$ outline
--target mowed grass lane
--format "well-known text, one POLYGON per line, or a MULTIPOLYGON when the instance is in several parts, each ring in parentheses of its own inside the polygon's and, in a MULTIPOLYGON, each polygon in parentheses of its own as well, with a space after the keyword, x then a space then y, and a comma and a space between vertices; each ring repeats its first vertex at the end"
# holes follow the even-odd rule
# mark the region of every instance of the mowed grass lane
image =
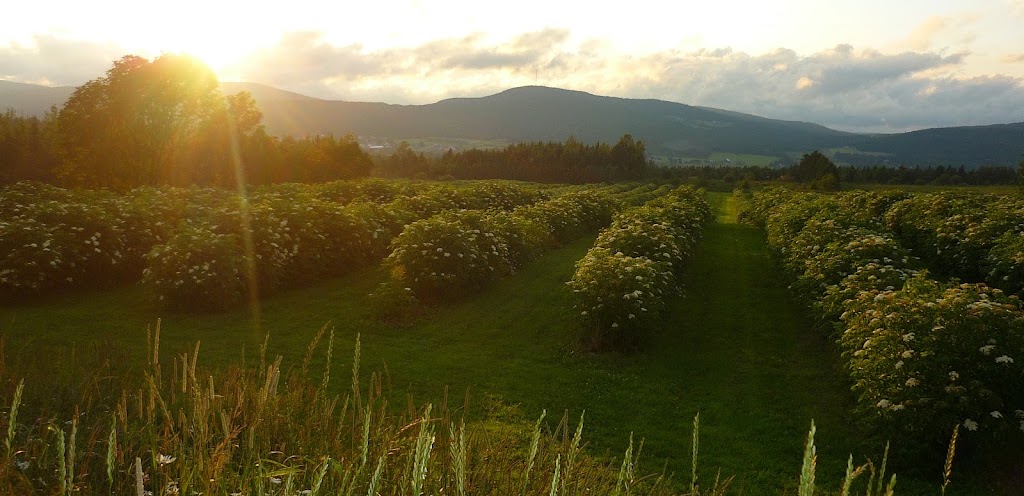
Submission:
MULTIPOLYGON (((298 365, 313 335, 328 322, 336 331, 331 383, 339 393, 347 389, 356 334, 362 336, 362 377, 381 371, 395 405, 440 401, 447 386, 451 405, 459 405, 468 391, 473 417, 495 405, 529 423, 546 408, 551 428, 567 409, 573 423, 586 410, 585 438, 592 453, 620 458, 631 434, 645 441, 639 472, 659 472, 664 466, 681 486, 689 484, 691 418, 701 411, 700 481, 707 486, 719 468, 723 477, 736 475, 732 487, 742 494, 776 494, 795 487, 804 438, 812 418, 818 424, 819 480, 835 489, 849 453, 880 456, 881 447, 859 445, 846 412, 851 400, 828 345, 818 338, 788 296, 759 230, 734 223, 737 205, 728 194, 709 194, 718 215, 684 277, 686 297, 673 300, 669 323, 640 353, 597 355, 576 351, 573 317, 564 285, 593 240, 593 236, 549 253, 518 274, 473 297, 431 311, 404 325, 385 324, 369 318, 367 296, 386 275, 374 269, 263 299, 258 326, 247 308, 216 315, 174 315, 157 310, 138 287, 65 296, 33 305, 0 306, 0 328, 12 362, 71 383, 109 359, 113 371, 141 370, 145 361, 145 329, 162 317, 161 351, 164 362, 201 342, 200 363, 219 368, 239 362, 243 355, 251 365, 265 336, 269 333, 269 355, 284 355, 286 364, 298 365)), ((322 370, 325 361, 322 347, 313 362, 313 370, 322 370)))

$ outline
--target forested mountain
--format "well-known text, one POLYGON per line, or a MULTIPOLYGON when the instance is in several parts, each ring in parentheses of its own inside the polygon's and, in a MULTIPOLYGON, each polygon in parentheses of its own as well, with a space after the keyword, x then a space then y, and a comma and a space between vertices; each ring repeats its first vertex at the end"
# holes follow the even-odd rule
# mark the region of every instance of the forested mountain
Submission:
MULTIPOLYGON (((715 153, 757 155, 768 161, 778 159, 788 163, 811 150, 822 150, 840 164, 867 165, 948 165, 974 167, 982 165, 1012 165, 1024 158, 1024 123, 967 127, 938 128, 897 134, 861 134, 842 132, 811 123, 770 119, 731 111, 649 99, 628 99, 593 95, 584 92, 544 87, 523 87, 480 98, 454 98, 427 105, 411 105, 323 100, 253 83, 221 83, 226 94, 249 90, 263 114, 268 133, 280 135, 354 134, 366 139, 407 140, 467 140, 468 146, 479 140, 502 144, 531 141, 561 141, 572 135, 585 143, 603 142, 612 143, 627 133, 644 142, 650 155, 673 161, 709 158, 715 153)), ((0 81, 0 109, 10 107, 23 114, 40 115, 52 105, 60 105, 74 89, 69 87, 52 88, 0 81)))
POLYGON ((41 117, 54 105, 61 106, 77 88, 70 86, 53 87, 0 80, 0 112, 12 109, 17 113, 25 115, 41 117))

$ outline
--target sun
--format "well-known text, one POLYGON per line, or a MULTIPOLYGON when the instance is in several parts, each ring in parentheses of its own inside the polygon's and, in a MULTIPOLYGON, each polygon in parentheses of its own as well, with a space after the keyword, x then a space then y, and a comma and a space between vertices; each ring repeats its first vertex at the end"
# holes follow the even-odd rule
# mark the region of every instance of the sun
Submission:
POLYGON ((199 36, 173 42, 162 43, 157 47, 150 49, 150 55, 157 56, 161 53, 180 53, 194 57, 207 65, 217 76, 220 81, 231 80, 238 77, 241 66, 246 58, 255 50, 251 47, 233 43, 227 43, 215 36, 203 37, 199 36))

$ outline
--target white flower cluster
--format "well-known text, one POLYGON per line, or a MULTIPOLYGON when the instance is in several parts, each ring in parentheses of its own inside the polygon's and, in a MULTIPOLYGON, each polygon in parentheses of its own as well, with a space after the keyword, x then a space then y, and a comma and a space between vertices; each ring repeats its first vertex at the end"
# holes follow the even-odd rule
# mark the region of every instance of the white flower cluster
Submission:
POLYGON ((573 292, 575 307, 584 326, 591 334, 591 346, 596 348, 621 346, 655 324, 665 305, 664 298, 676 291, 676 274, 685 259, 691 254, 703 226, 710 217, 710 209, 699 191, 686 187, 676 189, 637 208, 627 210, 616 216, 611 226, 601 232, 594 246, 577 265, 572 279, 567 284, 573 292))
POLYGON ((791 287, 832 330, 841 347, 859 399, 858 410, 871 420, 904 430, 905 436, 943 436, 946 421, 959 420, 968 429, 1006 427, 1002 411, 983 408, 987 404, 1006 404, 1021 400, 1009 378, 1021 376, 1020 364, 1014 362, 1014 350, 1024 349, 1024 316, 1019 301, 983 284, 944 285, 916 270, 924 265, 902 246, 902 240, 931 259, 938 259, 920 246, 939 247, 960 262, 977 250, 976 240, 983 239, 984 229, 974 229, 959 238, 944 235, 938 242, 926 217, 939 214, 951 217, 946 225, 975 225, 984 214, 984 207, 963 214, 964 203, 932 204, 918 197, 879 195, 867 192, 820 195, 772 190, 754 196, 752 211, 745 217, 766 227, 769 243, 795 281, 791 287), (925 216, 917 210, 932 208, 925 216), (910 415, 895 415, 905 409, 910 415))

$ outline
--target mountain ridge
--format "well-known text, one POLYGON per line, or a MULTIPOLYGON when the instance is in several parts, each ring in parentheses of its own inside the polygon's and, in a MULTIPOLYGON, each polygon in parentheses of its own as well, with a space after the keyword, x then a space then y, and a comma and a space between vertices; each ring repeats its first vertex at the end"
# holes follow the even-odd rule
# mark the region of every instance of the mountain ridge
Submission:
MULTIPOLYGON (((263 114, 267 131, 276 135, 354 134, 363 138, 389 141, 414 140, 421 142, 439 141, 450 147, 451 140, 464 140, 469 147, 481 142, 561 141, 572 135, 584 142, 614 142, 627 132, 646 143, 650 155, 666 163, 704 163, 706 159, 727 156, 757 157, 763 162, 790 161, 811 150, 823 150, 840 163, 859 165, 1013 165, 1024 157, 1024 123, 936 128, 892 134, 867 134, 846 132, 809 122, 776 119, 739 112, 654 99, 637 99, 597 95, 582 91, 542 86, 513 87, 484 97, 454 97, 423 105, 406 105, 321 99, 257 83, 224 82, 221 89, 228 94, 249 90, 263 114)), ((55 87, 0 81, 0 110, 10 107, 25 115, 41 115, 53 105, 60 105, 74 91, 74 87, 55 87)))

